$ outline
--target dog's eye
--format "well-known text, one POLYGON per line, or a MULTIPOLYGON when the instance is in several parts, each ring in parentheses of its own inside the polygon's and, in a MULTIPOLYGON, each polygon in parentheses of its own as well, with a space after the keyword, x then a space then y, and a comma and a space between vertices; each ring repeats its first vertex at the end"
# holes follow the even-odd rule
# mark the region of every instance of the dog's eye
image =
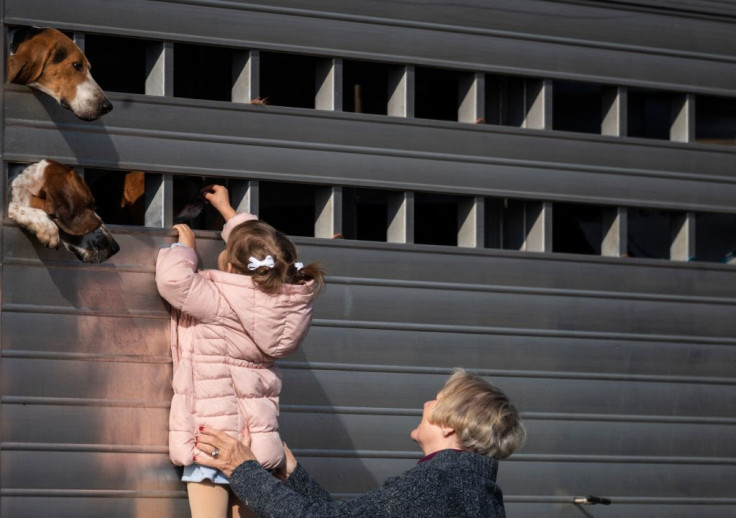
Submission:
POLYGON ((76 70, 81 71, 83 70, 83 66, 81 62, 73 62, 72 65, 76 70))

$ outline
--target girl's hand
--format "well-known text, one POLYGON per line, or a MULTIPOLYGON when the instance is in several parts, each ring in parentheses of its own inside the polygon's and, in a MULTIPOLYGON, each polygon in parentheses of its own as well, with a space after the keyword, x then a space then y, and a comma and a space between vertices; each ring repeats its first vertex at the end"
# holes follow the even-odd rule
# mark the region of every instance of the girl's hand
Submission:
POLYGON ((249 460, 257 460, 250 449, 251 440, 249 432, 244 429, 242 443, 224 432, 200 426, 200 432, 198 436, 196 445, 198 453, 193 460, 198 464, 220 470, 229 478, 234 470, 241 464, 249 460), (216 451, 216 457, 211 455, 216 451))
POLYGON ((223 217, 227 221, 237 214, 232 207, 229 200, 229 192, 224 186, 218 185, 213 185, 209 187, 209 192, 204 192, 203 196, 223 217))
POLYGON ((189 226, 185 224, 178 224, 173 226, 173 228, 178 234, 178 242, 187 246, 193 249, 196 247, 195 241, 195 237, 193 232, 189 226))

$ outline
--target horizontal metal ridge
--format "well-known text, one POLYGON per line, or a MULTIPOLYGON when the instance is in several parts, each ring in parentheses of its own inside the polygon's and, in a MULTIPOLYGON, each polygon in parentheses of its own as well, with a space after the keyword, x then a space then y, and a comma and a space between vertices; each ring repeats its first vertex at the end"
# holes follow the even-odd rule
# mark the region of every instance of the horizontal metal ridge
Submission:
MULTIPOLYGON (((610 498, 613 504, 638 505, 655 505, 659 506, 672 505, 692 505, 696 506, 725 505, 736 505, 736 498, 698 497, 638 497, 616 496, 606 495, 606 498, 610 498)), ((504 503, 516 503, 523 504, 527 503, 574 504, 573 500, 581 495, 570 496, 524 495, 510 495, 504 494, 504 503)), ((359 495, 345 493, 343 498, 351 498, 359 495)))
POLYGON ((31 359, 61 360, 95 362, 118 363, 168 364, 173 363, 170 356, 120 354, 76 353, 53 351, 15 350, 7 349, 0 351, 0 358, 31 359))
POLYGON ((135 310, 115 311, 104 309, 54 306, 25 304, 12 304, 3 304, 0 309, 4 312, 33 313, 44 314, 57 314, 87 316, 116 317, 127 317, 157 319, 170 319, 169 312, 163 311, 135 310))
POLYGON ((450 291, 484 292, 527 295, 537 295, 582 298, 596 298, 626 300, 653 301, 672 303, 683 303, 725 305, 736 305, 736 295, 732 298, 683 295, 662 295, 651 293, 621 292, 606 290, 599 291, 563 288, 548 288, 483 284, 456 283, 433 281, 420 281, 371 278, 363 277, 347 277, 333 276, 328 279, 330 284, 423 289, 450 291))
POLYGON ((0 399, 0 403, 7 405, 13 404, 22 405, 74 406, 91 407, 114 407, 137 408, 153 408, 168 409, 170 406, 170 401, 153 401, 131 400, 91 398, 69 398, 51 397, 19 396, 3 395, 0 399))
MULTIPOLYGON (((534 412, 521 412, 522 419, 532 421, 620 422, 631 423, 649 423, 673 425, 683 424, 690 425, 715 425, 736 426, 736 417, 678 416, 668 416, 613 414, 534 412)), ((0 400, 3 405, 28 405, 102 407, 155 408, 166 409, 170 406, 169 402, 76 398, 64 398, 4 395, 0 400)), ((356 415, 420 417, 422 413, 420 409, 373 407, 336 406, 314 405, 299 405, 281 404, 280 408, 282 413, 305 413, 339 415, 356 415)))
MULTIPOLYGON (((208 135, 181 131, 163 130, 136 129, 108 126, 85 126, 76 122, 60 123, 22 119, 6 119, 6 126, 26 127, 57 131, 62 130, 111 135, 141 136, 151 139, 173 139, 185 141, 212 142, 279 148, 305 150, 314 150, 365 155, 423 159, 442 161, 504 166, 610 174, 614 175, 674 179, 680 179, 729 184, 736 183, 736 177, 724 175, 681 173, 671 171, 663 172, 645 169, 627 168, 619 168, 561 162, 535 161, 516 159, 502 159, 493 157, 422 151, 409 151, 401 149, 378 148, 328 143, 277 140, 273 139, 222 135, 216 134, 208 135)), ((707 148, 698 151, 736 154, 736 147, 732 150, 724 146, 724 150, 707 148)), ((8 162, 24 158, 7 152, 5 158, 8 162)), ((116 161, 97 165, 104 165, 120 169, 125 167, 116 161)), ((449 129, 465 128, 465 123, 449 123, 449 129)), ((317 111, 293 108, 283 108, 287 110, 303 111, 308 116, 317 111)), ((431 125, 438 121, 422 120, 416 120, 416 124, 431 125)), ((136 163, 127 165, 133 169, 144 168, 144 164, 136 163)), ((563 138, 550 132, 538 135, 555 138, 563 138)), ((484 131, 488 129, 468 124, 468 128, 473 128, 477 131, 484 131)), ((659 142, 659 145, 671 145, 676 147, 682 144, 659 142)), ((393 120, 387 117, 386 124, 394 124, 393 120)), ((160 165, 146 170, 156 171, 160 165)), ((518 196, 518 192, 507 193, 518 196)), ((64 159, 52 156, 51 159, 64 159)))
POLYGON ((440 332, 470 334, 548 337, 584 339, 654 342, 667 342, 731 346, 736 345, 736 338, 709 337, 678 335, 650 334, 615 332, 580 331, 552 329, 540 329, 453 325, 437 324, 422 324, 386 322, 382 321, 354 321, 331 319, 314 319, 311 325, 324 327, 381 330, 412 331, 440 332))
MULTIPOLYGON (((214 8, 249 11, 348 22, 373 24, 403 28, 411 28, 472 35, 497 37, 545 43, 553 43, 572 46, 624 51, 676 57, 683 57, 713 61, 736 62, 736 58, 726 55, 670 50, 665 48, 630 45, 617 43, 601 42, 577 38, 532 34, 502 30, 399 19, 293 8, 269 6, 225 0, 153 0, 157 2, 183 4, 214 8)), ((619 1, 616 6, 619 10, 631 2, 623 3, 619 1)))
POLYGON ((25 442, 0 442, 0 449, 6 451, 44 451, 67 452, 82 452, 117 453, 168 454, 168 446, 163 444, 151 446, 135 445, 102 444, 90 443, 85 444, 65 443, 47 443, 25 442))
MULTIPOLYGON (((594 463, 609 464, 613 463, 638 464, 703 465, 736 465, 736 458, 712 457, 688 457, 642 456, 555 454, 532 454, 516 453, 506 461, 553 463, 594 463)), ((105 444, 41 443, 27 442, 1 442, 0 449, 4 451, 77 452, 83 453, 168 454, 168 445, 149 446, 105 444)), ((338 458, 387 459, 417 459, 422 457, 421 451, 313 449, 302 449, 296 448, 292 451, 298 457, 338 458)))
POLYGON ((179 498, 187 498, 187 494, 185 490, 179 491, 161 491, 115 490, 51 489, 19 489, 15 488, 11 489, 4 488, 0 490, 0 496, 7 497, 25 497, 29 498, 46 497, 83 498, 160 498, 164 499, 179 498))
MULTIPOLYGON (((643 374, 584 372, 562 371, 541 371, 519 370, 472 369, 475 374, 488 377, 552 379, 563 380, 580 380, 632 382, 667 383, 724 385, 736 385, 736 377, 721 377, 643 374)), ((50 351, 2 350, 0 354, 0 358, 117 363, 144 364, 171 364, 172 360, 169 356, 81 353, 50 351)), ((449 375, 454 371, 450 368, 398 365, 362 364, 325 362, 279 360, 278 364, 281 369, 356 372, 426 374, 449 375)))

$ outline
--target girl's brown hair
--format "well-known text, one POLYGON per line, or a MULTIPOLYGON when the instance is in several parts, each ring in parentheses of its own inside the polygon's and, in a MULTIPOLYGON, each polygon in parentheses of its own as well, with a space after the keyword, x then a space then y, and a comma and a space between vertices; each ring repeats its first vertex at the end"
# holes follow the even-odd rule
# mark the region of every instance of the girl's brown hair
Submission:
POLYGON ((298 258, 298 253, 295 244, 283 234, 267 223, 260 220, 250 220, 236 226, 230 233, 226 247, 227 259, 236 273, 251 276, 259 288, 266 293, 273 294, 279 291, 284 284, 305 284, 310 281, 314 281, 314 295, 318 294, 324 283, 324 272, 318 263, 311 263, 298 270, 295 264, 298 258), (272 256, 275 265, 271 268, 262 266, 253 271, 247 269, 250 256, 262 261, 268 255, 272 256))

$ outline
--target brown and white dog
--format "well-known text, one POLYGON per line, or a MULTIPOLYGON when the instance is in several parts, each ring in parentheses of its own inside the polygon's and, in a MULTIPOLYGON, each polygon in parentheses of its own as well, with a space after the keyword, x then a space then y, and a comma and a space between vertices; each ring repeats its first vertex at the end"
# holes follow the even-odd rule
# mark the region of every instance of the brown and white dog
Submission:
POLYGON ((103 91, 90 74, 90 64, 86 57, 71 39, 58 30, 51 28, 24 27, 12 30, 9 35, 9 53, 7 67, 7 77, 9 82, 25 85, 39 90, 51 96, 63 107, 70 110, 79 118, 86 121, 92 121, 111 111, 113 107, 103 91))
POLYGON ((119 246, 105 226, 102 220, 95 212, 95 201, 89 188, 77 172, 73 169, 54 161, 43 160, 25 168, 22 172, 12 179, 11 186, 12 199, 8 208, 8 216, 17 223, 31 232, 47 247, 58 248, 60 242, 68 250, 72 252, 81 260, 88 263, 101 263, 119 251, 119 246))

